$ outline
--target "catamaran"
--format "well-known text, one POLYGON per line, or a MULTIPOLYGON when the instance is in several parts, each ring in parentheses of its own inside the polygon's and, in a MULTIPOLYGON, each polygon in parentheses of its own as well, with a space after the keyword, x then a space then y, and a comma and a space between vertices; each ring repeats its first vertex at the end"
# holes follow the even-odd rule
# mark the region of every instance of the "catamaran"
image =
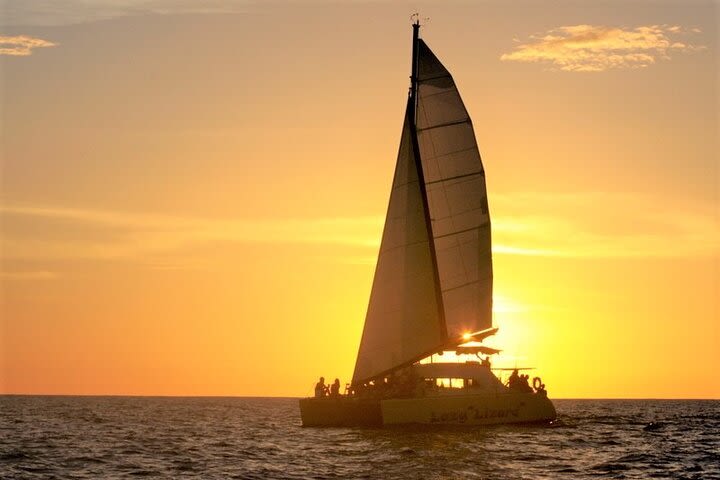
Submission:
POLYGON ((490 357, 500 351, 481 342, 498 331, 492 324, 493 282, 490 220, 484 172, 472 124, 451 74, 419 36, 420 22, 416 16, 413 25, 411 83, 387 214, 359 351, 352 381, 346 394, 323 395, 322 390, 314 397, 299 400, 303 426, 340 426, 410 424, 482 424, 548 422, 556 417, 555 409, 539 376, 530 387, 527 377, 515 371, 505 385, 491 368, 490 357), (457 361, 436 361, 453 355, 457 361))

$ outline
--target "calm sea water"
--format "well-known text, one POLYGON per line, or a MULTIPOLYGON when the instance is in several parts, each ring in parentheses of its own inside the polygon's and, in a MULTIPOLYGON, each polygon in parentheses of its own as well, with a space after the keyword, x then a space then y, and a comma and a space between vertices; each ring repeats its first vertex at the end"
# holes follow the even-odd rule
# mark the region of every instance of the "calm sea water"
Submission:
POLYGON ((720 401, 677 401, 555 400, 560 419, 553 425, 545 427, 426 428, 338 429, 301 428, 297 399, 236 398, 62 397, 0 396, 0 478, 110 478, 139 476, 173 478, 470 478, 493 479, 665 478, 720 479, 720 401))

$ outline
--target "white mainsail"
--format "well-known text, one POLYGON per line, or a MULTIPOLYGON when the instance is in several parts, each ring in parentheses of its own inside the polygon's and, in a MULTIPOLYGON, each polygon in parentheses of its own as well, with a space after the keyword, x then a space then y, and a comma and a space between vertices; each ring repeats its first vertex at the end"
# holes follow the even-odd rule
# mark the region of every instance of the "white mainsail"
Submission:
POLYGON ((483 330, 492 326, 492 270, 490 222, 484 172, 471 121, 451 75, 423 41, 419 39, 418 70, 418 109, 416 127, 429 207, 448 339, 460 339, 463 334, 483 330))
POLYGON ((423 41, 414 38, 413 81, 396 167, 395 175, 367 314, 352 384, 362 383, 381 376, 441 349, 450 343, 459 344, 464 334, 486 329, 492 326, 492 271, 490 223, 484 172, 470 119, 450 74, 423 41))

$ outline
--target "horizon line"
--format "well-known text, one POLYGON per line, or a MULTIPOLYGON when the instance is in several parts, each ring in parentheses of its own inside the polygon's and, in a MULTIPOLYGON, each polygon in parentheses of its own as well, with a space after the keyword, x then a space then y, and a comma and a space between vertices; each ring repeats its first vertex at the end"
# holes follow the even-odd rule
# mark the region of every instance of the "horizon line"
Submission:
MULTIPOLYGON (((309 398, 305 396, 282 396, 240 395, 183 395, 179 394, 175 395, 131 394, 58 394, 54 393, 50 394, 36 393, 0 393, 0 397, 116 397, 157 398, 234 398, 257 399, 296 399, 309 398)), ((660 400, 706 401, 720 401, 720 397, 553 397, 552 400, 660 400)))

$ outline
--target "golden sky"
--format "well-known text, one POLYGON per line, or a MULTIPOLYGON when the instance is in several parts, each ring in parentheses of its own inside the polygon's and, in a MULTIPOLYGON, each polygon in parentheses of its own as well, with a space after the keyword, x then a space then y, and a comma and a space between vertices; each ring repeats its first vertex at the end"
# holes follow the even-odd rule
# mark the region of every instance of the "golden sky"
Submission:
POLYGON ((718 142, 718 10, 713 2, 514 2, 229 2, 99 1, 64 0, 51 10, 46 2, 10 0, 0 21, 1 122, 0 217, 0 393, 307 396, 319 375, 349 382, 362 329, 402 125, 410 67, 410 14, 417 9, 431 18, 421 34, 453 74, 473 121, 486 172, 493 225, 496 345, 504 351, 495 364, 536 366, 552 397, 625 397, 718 398, 720 353, 720 234, 718 142))

